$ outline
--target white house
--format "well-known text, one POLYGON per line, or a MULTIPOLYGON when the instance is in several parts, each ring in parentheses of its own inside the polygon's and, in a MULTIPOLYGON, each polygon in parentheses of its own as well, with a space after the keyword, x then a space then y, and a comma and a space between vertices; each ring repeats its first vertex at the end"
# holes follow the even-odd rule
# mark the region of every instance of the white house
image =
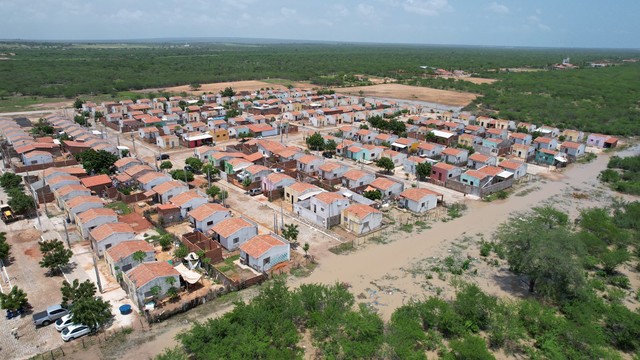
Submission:
POLYGON ((145 254, 142 263, 151 262, 155 261, 155 250, 153 246, 146 241, 142 240, 133 240, 131 241, 125 241, 113 246, 105 251, 105 260, 109 268, 111 273, 114 277, 118 277, 118 272, 126 272, 141 262, 133 258, 135 253, 139 251, 145 254))
POLYGON ((310 175, 315 175, 318 171, 320 167, 324 162, 322 158, 312 155, 304 155, 296 160, 297 166, 298 171, 300 171, 310 175))
POLYGON ((102 199, 96 196, 78 196, 65 202, 65 207, 68 217, 74 223, 76 219, 76 215, 93 208, 102 208, 104 205, 102 199))
POLYGON ((131 225, 121 222, 116 222, 114 223, 105 223, 95 228, 90 232, 90 236, 92 243, 92 247, 97 254, 102 257, 105 250, 110 248, 124 241, 133 240, 135 239, 135 233, 131 225))
POLYGON ((361 170, 353 169, 344 173, 342 181, 342 185, 350 189, 370 184, 375 178, 375 175, 361 170))
POLYGON ((176 180, 172 180, 163 183, 152 188, 152 190, 156 193, 158 197, 158 201, 162 204, 166 204, 172 198, 177 195, 188 191, 189 189, 187 185, 182 182, 176 180))
POLYGON ((164 149, 172 149, 178 147, 179 147, 179 138, 175 135, 165 135, 163 136, 158 136, 156 139, 156 145, 161 148, 164 149))
POLYGON ((76 216, 76 220, 77 228, 84 239, 88 238, 91 231, 95 228, 101 225, 108 223, 114 223, 118 221, 118 217, 114 210, 107 208, 97 208, 93 209, 90 209, 81 213, 76 216))
POLYGON ((290 176, 283 173, 272 173, 262 178, 262 187, 263 193, 267 194, 268 192, 276 190, 282 189, 295 183, 297 181, 290 176))
POLYGON ((289 242, 274 234, 256 236, 243 243, 240 247, 240 257, 244 263, 258 271, 267 271, 278 264, 289 261, 290 255, 290 247, 289 242))
POLYGON ((141 176, 137 180, 141 186, 146 192, 161 184, 172 180, 171 176, 167 174, 158 172, 149 172, 141 176))
POLYGON ((182 218, 187 217, 187 213, 196 208, 208 202, 208 199, 203 196, 195 190, 185 192, 181 193, 171 198, 169 202, 176 206, 180 208, 182 218))
POLYGON ((320 175, 323 179, 327 180, 336 179, 342 177, 349 169, 349 167, 343 164, 332 162, 326 162, 318 168, 319 169, 320 175))
POLYGON ((67 185, 59 188, 54 191, 54 194, 58 202, 59 208, 63 208, 65 202, 75 197, 80 196, 91 196, 91 191, 83 185, 79 184, 73 184, 71 185, 67 185))
POLYGON ((42 151, 35 150, 24 154, 22 154, 23 165, 35 165, 53 163, 53 156, 50 152, 42 151))
POLYGON ((188 215, 194 228, 205 234, 216 224, 223 220, 231 217, 230 211, 223 206, 218 204, 206 203, 190 211, 188 215))
POLYGON ((514 175, 514 179, 516 180, 526 175, 527 171, 527 163, 525 162, 512 159, 508 159, 501 162, 498 166, 506 171, 510 172, 514 175))
POLYGON ((211 227, 211 231, 213 232, 213 239, 217 241, 225 248, 230 251, 234 250, 249 239, 257 235, 257 226, 240 217, 234 217, 225 219, 211 227))
POLYGON ((560 148, 560 152, 562 152, 574 158, 582 157, 585 153, 586 148, 585 144, 568 141, 566 141, 561 144, 560 148))
POLYGON ((124 273, 123 280, 125 284, 124 288, 131 299, 142 309, 146 298, 152 297, 152 288, 157 286, 159 290, 156 297, 163 297, 171 287, 179 287, 180 282, 179 279, 180 273, 167 262, 162 261, 160 262, 153 262, 143 263, 124 273), (174 280, 166 280, 171 277, 174 280))
POLYGON ((368 185, 380 191, 382 194, 383 199, 399 195, 404 189, 404 184, 401 182, 394 181, 384 177, 378 177, 368 185))
POLYGON ((382 220, 383 216, 381 212, 367 205, 359 204, 353 204, 342 210, 341 214, 342 220, 341 222, 345 229, 357 234, 364 234, 372 231, 378 228, 382 225, 382 220))
POLYGON ((437 199, 440 194, 424 188, 410 188, 400 193, 399 198, 399 204, 403 207, 411 211, 418 213, 424 212, 433 209, 437 206, 437 199))

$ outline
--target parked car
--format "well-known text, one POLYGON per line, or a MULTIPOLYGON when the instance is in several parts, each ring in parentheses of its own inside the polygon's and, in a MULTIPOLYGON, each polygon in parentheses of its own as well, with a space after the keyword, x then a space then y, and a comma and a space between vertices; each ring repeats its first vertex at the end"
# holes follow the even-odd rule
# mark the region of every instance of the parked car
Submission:
POLYGON ((260 188, 252 188, 247 192, 250 196, 254 196, 258 195, 262 193, 262 189, 260 188))
POLYGON ((67 314, 60 318, 61 319, 56 320, 55 325, 56 330, 59 332, 63 331, 64 329, 73 324, 72 319, 72 314, 67 314))
POLYGON ((46 326, 69 313, 70 312, 59 304, 58 305, 48 306, 47 310, 37 313, 33 314, 33 321, 35 326, 46 326))
POLYGON ((156 156, 156 160, 165 160, 170 159, 170 155, 168 154, 160 154, 156 156))
POLYGON ((4 205, 0 206, 0 211, 1 217, 4 223, 7 224, 14 221, 18 220, 12 209, 9 205, 4 205))
POLYGON ((331 158, 333 157, 333 153, 331 152, 326 151, 322 153, 322 156, 325 158, 331 158))
POLYGON ((284 169, 280 168, 274 168, 271 170, 275 173, 283 173, 285 172, 284 169))
POLYGON ((75 339, 88 334, 91 333, 91 329, 89 326, 76 324, 71 324, 61 332, 61 336, 64 341, 67 342, 73 339, 75 339))

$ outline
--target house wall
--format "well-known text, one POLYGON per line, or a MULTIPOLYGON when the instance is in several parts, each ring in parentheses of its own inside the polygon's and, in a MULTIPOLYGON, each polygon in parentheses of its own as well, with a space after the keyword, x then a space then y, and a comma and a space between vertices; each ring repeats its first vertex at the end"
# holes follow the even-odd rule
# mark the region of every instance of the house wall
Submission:
POLYGON ((103 204, 102 203, 94 202, 88 202, 79 205, 72 209, 68 209, 68 215, 73 224, 76 220, 76 215, 93 208, 102 208, 103 204))
POLYGON ((176 276, 169 276, 159 277, 154 279, 141 287, 136 289, 134 284, 130 280, 126 279, 128 293, 132 298, 138 305, 140 307, 144 307, 142 301, 144 301, 145 297, 151 296, 151 289, 155 286, 160 287, 160 291, 158 297, 163 297, 166 293, 171 287, 165 278, 172 277, 176 280, 175 281, 173 286, 175 287, 179 286, 179 276, 175 275, 176 276))
POLYGON ((134 233, 114 233, 100 242, 93 241, 94 245, 94 249, 97 249, 97 253, 99 257, 103 256, 105 250, 120 243, 124 241, 132 240, 136 237, 134 233))
POLYGON ((219 240, 220 244, 226 249, 230 251, 237 249, 241 244, 245 242, 249 239, 257 235, 257 229, 254 225, 250 227, 242 228, 227 238, 220 237, 219 240))
POLYGON ((22 155, 23 163, 23 164, 28 165, 32 165, 43 164, 52 163, 54 158, 50 155, 39 154, 28 157, 26 156, 29 154, 24 154, 26 155, 22 155))
MULTIPOLYGON (((111 274, 116 278, 119 271, 124 273, 138 265, 137 261, 133 259, 133 254, 126 257, 117 262, 110 257, 108 253, 105 253, 105 260, 109 268, 111 274)), ((143 262, 151 262, 155 261, 155 251, 145 252, 145 257, 143 262)))
POLYGON ((408 199, 404 199, 405 201, 404 206, 411 211, 418 213, 426 212, 427 211, 436 208, 437 204, 437 197, 434 195, 430 195, 425 197, 418 202, 408 199))
POLYGON ((181 215, 184 219, 186 217, 188 212, 194 209, 203 204, 207 203, 209 201, 205 198, 195 198, 180 206, 181 214, 181 215))
POLYGON ((172 180, 173 179, 169 176, 164 176, 156 178, 155 178, 147 183, 142 185, 142 187, 145 191, 149 191, 150 190, 154 187, 168 181, 172 180))
POLYGON ((59 208, 64 208, 64 203, 69 200, 75 197, 80 196, 87 196, 91 195, 91 191, 87 189, 88 190, 76 190, 69 193, 64 196, 61 196, 57 197, 57 201, 59 208))
POLYGON ((220 211, 213 214, 207 218, 202 221, 195 221, 195 228, 203 233, 205 233, 210 229, 216 224, 225 219, 230 217, 229 212, 224 212, 220 211))
POLYGON ((171 189, 166 192, 160 196, 160 201, 163 205, 164 204, 168 203, 170 199, 179 194, 188 191, 188 187, 186 186, 178 186, 176 187, 171 189))
POLYGON ((362 220, 350 214, 343 216, 342 222, 346 229, 353 232, 357 234, 362 234, 367 233, 376 229, 380 227, 382 223, 382 213, 373 213, 368 215, 362 220))
POLYGON ((95 228, 103 224, 109 223, 113 223, 117 222, 117 216, 100 216, 90 220, 86 223, 82 223, 78 222, 77 227, 82 237, 86 239, 89 238, 89 233, 95 228))
MULTIPOLYGON (((249 256, 248 259, 249 260, 248 265, 255 269, 259 271, 267 271, 276 265, 280 263, 285 261, 289 261, 290 257, 290 253, 289 244, 284 244, 280 246, 275 246, 271 248, 262 255, 259 258, 255 259, 249 256), (269 263, 265 263, 265 259, 269 259, 269 263)), ((241 251, 241 257, 246 258, 247 254, 241 251)))

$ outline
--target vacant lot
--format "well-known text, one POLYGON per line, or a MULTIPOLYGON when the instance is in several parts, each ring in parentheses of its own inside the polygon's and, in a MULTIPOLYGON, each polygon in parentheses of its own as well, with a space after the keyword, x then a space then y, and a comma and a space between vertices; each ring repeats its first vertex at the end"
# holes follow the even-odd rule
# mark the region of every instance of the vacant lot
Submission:
MULTIPOLYGON (((254 91, 263 88, 287 89, 285 86, 277 84, 254 80, 249 80, 247 81, 225 82, 217 83, 201 84, 201 87, 196 91, 193 90, 190 85, 179 86, 166 88, 163 90, 173 93, 187 92, 193 94, 200 94, 203 92, 208 92, 217 93, 228 87, 232 88, 236 91, 254 91)), ((303 87, 307 88, 312 86, 306 83, 303 87)), ((290 82, 295 86, 298 84, 290 82)), ((141 90, 145 92, 149 90, 141 90)))
POLYGON ((470 82, 476 84, 490 84, 495 82, 499 80, 490 78, 485 78, 471 77, 467 76, 465 77, 441 77, 444 78, 451 78, 457 80, 461 80, 470 82))
POLYGON ((429 102, 455 106, 466 106, 479 95, 466 92, 451 91, 397 84, 380 84, 370 86, 343 88, 334 89, 339 93, 354 95, 359 95, 388 98, 429 102))

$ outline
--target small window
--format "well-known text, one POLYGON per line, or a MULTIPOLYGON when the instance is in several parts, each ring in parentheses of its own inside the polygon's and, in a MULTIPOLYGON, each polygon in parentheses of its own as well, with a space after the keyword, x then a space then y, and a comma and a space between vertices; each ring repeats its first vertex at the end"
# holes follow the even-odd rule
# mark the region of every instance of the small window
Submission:
POLYGON ((237 237, 233 239, 233 244, 235 244, 239 243, 239 237, 238 239, 237 237))
POLYGON ((208 226, 209 226, 213 225, 213 221, 209 221, 205 224, 208 226))
POLYGON ((263 260, 263 265, 271 264, 270 263, 270 257, 268 257, 263 260))

